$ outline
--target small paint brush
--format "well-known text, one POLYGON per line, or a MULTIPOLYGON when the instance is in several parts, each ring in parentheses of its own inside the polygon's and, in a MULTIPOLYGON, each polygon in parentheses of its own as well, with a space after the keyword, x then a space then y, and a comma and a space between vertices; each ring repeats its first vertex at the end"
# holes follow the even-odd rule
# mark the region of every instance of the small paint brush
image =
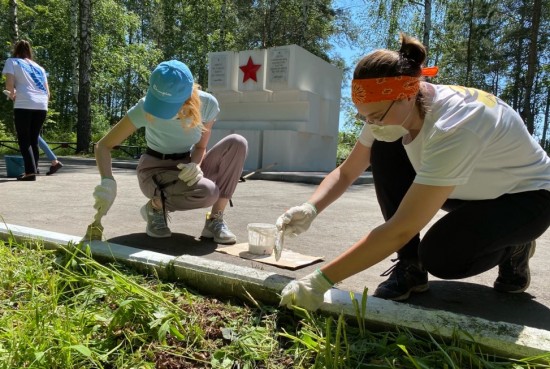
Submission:
POLYGON ((279 230, 278 231, 277 236, 276 238, 274 250, 275 258, 276 261, 279 261, 280 258, 284 247, 284 228, 283 228, 279 230))
POLYGON ((86 233, 84 237, 84 240, 89 240, 91 241, 96 240, 102 240, 103 232, 104 228, 101 223, 102 214, 101 216, 98 210, 95 215, 94 217, 94 221, 89 225, 88 225, 86 233))

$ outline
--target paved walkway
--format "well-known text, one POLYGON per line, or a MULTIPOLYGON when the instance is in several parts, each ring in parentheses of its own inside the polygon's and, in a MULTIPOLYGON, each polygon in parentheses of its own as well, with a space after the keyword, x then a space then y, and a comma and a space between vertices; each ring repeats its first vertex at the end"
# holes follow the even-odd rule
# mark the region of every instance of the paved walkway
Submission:
MULTIPOLYGON (((170 239, 152 239, 145 235, 145 226, 138 209, 147 201, 139 190, 135 174, 135 161, 116 163, 115 176, 118 183, 118 196, 110 212, 103 220, 106 238, 111 242, 173 255, 192 255, 236 265, 251 267, 291 277, 301 277, 335 257, 375 226, 382 222, 370 178, 367 174, 336 202, 319 216, 309 231, 295 239, 287 239, 286 245, 289 249, 308 255, 324 256, 325 261, 293 271, 216 252, 217 244, 198 239, 204 223, 205 209, 172 213, 170 226, 174 234, 170 239)), ((0 213, 5 223, 74 235, 83 235, 94 214, 92 192, 99 179, 94 160, 61 158, 65 166, 54 176, 39 176, 36 182, 19 182, 12 178, 6 178, 5 160, 0 160, 0 213)), ((537 251, 531 263, 532 280, 530 288, 524 293, 513 295, 497 293, 491 288, 497 272, 492 270, 473 278, 453 281, 442 281, 430 276, 430 291, 409 298, 408 304, 478 317, 496 322, 501 321, 550 331, 550 269, 547 264, 550 259, 550 230, 538 240, 537 251)), ((239 184, 233 199, 234 207, 226 210, 226 220, 241 243, 246 241, 247 234, 246 225, 253 222, 273 222, 288 207, 299 204, 306 200, 324 173, 266 173, 260 177, 278 180, 249 179, 239 184)), ((372 292, 384 278, 379 275, 393 264, 389 259, 340 283, 338 288, 361 292, 365 286, 372 292)), ((49 164, 43 160, 40 168, 43 173, 47 171, 49 164)))

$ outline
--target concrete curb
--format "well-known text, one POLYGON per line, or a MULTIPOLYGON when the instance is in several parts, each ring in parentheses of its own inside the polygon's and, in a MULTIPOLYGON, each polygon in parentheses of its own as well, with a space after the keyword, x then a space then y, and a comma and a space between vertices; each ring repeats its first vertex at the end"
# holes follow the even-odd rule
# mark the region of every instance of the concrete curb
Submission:
MULTIPOLYGON (((398 303, 369 296, 364 320, 368 326, 393 329, 397 326, 406 328, 416 332, 427 333, 438 338, 449 339, 457 335, 466 340, 473 340, 491 352, 506 357, 523 358, 547 354, 550 350, 550 332, 525 326, 501 322, 494 322, 479 318, 442 311, 426 309, 403 303, 398 303)), ((279 299, 278 294, 291 279, 275 273, 208 260, 194 256, 184 255, 176 257, 102 241, 93 241, 83 243, 88 244, 94 257, 101 260, 116 260, 144 270, 155 269, 162 278, 183 281, 186 285, 203 293, 251 298, 270 304, 277 304, 279 299)), ((11 234, 16 241, 30 240, 41 240, 47 248, 55 249, 82 241, 81 237, 14 225, 0 223, 0 239, 8 239, 11 234)), ((342 313, 347 317, 353 319, 357 316, 349 292, 333 288, 325 294, 325 300, 320 310, 327 313, 336 314, 342 313)), ((354 298, 360 303, 363 295, 355 293, 354 298)))
MULTIPOLYGON (((246 180, 266 180, 297 183, 314 184, 318 186, 328 173, 324 172, 266 172, 268 171, 255 173, 246 180)), ((134 159, 122 160, 113 159, 112 163, 112 167, 116 168, 131 169, 136 169, 138 161, 134 159)), ((92 158, 59 157, 59 159, 64 162, 71 162, 96 166, 96 161, 92 158)), ((369 184, 373 183, 372 172, 364 172, 352 185, 369 184)), ((250 173, 245 171, 242 175, 246 175, 250 173)))

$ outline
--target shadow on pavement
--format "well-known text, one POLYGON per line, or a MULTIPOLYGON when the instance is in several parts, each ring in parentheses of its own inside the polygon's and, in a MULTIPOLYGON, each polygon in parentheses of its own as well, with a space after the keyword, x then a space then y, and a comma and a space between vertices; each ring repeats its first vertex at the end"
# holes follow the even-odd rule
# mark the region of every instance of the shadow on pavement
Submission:
POLYGON ((536 297, 527 292, 515 294, 500 293, 489 287, 473 283, 454 281, 438 281, 430 281, 430 288, 426 293, 412 295, 406 302, 412 305, 441 310, 478 317, 492 321, 504 321, 515 324, 528 326, 545 330, 550 330, 550 308, 536 301, 536 297))
POLYGON ((112 238, 107 240, 109 242, 150 251, 161 253, 168 255, 175 256, 183 255, 200 256, 211 254, 216 250, 218 244, 210 240, 199 239, 193 236, 174 232, 170 238, 161 239, 157 239, 149 237, 144 233, 135 233, 112 238))

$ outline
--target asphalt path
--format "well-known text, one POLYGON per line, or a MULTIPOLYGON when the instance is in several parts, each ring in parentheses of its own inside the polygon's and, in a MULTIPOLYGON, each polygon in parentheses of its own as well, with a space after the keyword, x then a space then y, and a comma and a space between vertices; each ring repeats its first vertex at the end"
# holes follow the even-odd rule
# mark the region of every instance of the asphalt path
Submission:
MULTIPOLYGON (((170 213, 170 227, 174 235, 167 239, 152 239, 145 234, 145 224, 139 213, 140 207, 148 201, 139 190, 135 172, 135 161, 114 162, 114 174, 118 184, 118 195, 112 208, 102 222, 105 228, 104 235, 109 242, 175 255, 192 255, 236 265, 250 267, 298 278, 307 274, 334 258, 373 228, 384 222, 376 201, 374 189, 367 176, 358 184, 351 186, 343 196, 318 216, 309 231, 296 238, 286 238, 285 247, 298 253, 324 257, 323 261, 295 270, 286 269, 214 251, 221 246, 199 238, 208 208, 170 213)), ((5 160, 0 160, 0 215, 5 223, 78 236, 84 234, 94 215, 92 191, 99 182, 99 176, 93 160, 70 158, 61 158, 65 166, 53 176, 40 175, 35 182, 22 182, 6 176, 5 160)), ((550 267, 550 230, 537 241, 537 250, 531 261, 532 284, 524 294, 505 294, 494 291, 492 285, 498 271, 494 269, 475 277, 460 280, 442 281, 430 275, 430 288, 428 292, 412 296, 406 303, 431 309, 448 311, 491 320, 519 324, 550 331, 550 267)), ((314 190, 323 173, 266 173, 262 175, 257 174, 238 184, 233 200, 234 207, 226 209, 225 218, 229 226, 238 238, 238 242, 247 242, 247 224, 257 222, 273 223, 284 210, 305 201, 314 190), (278 180, 266 180, 257 178, 273 178, 278 180)), ((370 295, 385 278, 379 275, 390 267, 392 257, 340 283, 338 288, 358 292, 367 288, 370 295)), ((47 172, 50 162, 43 160, 40 164, 41 173, 47 172)), ((445 214, 442 210, 433 221, 445 214)))

